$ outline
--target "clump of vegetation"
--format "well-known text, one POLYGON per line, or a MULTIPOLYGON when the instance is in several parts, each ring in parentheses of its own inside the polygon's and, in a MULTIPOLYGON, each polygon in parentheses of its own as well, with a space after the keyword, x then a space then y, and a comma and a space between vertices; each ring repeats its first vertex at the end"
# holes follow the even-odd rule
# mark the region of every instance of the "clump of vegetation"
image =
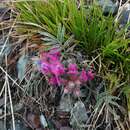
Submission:
POLYGON ((84 68, 80 73, 78 70, 77 64, 71 63, 69 64, 67 68, 66 69, 62 63, 61 64, 60 57, 60 52, 56 49, 58 48, 54 48, 49 51, 50 52, 45 52, 41 54, 41 56, 40 60, 36 61, 38 62, 37 64, 40 71, 48 78, 48 82, 50 85, 57 86, 63 86, 64 92, 65 93, 72 93, 76 96, 80 96, 80 87, 87 82, 93 80, 94 78, 94 74, 92 73, 92 69, 87 71, 84 68))
MULTIPOLYGON (((13 13, 12 15, 15 22, 10 30, 13 32, 10 39, 6 39, 11 43, 4 44, 2 51, 5 52, 9 49, 9 53, 4 55, 6 58, 6 63, 2 62, 2 78, 6 73, 5 81, 9 81, 7 77, 11 80, 10 84, 17 85, 12 89, 17 90, 18 99, 26 100, 26 98, 32 99, 26 104, 24 104, 28 109, 33 111, 37 107, 36 112, 41 111, 45 113, 49 125, 45 125, 50 129, 59 129, 56 122, 57 121, 61 128, 63 123, 59 121, 62 117, 66 123, 68 128, 71 127, 78 130, 111 129, 109 130, 118 129, 129 129, 130 109, 130 96, 129 98, 130 90, 129 88, 130 84, 130 67, 129 40, 126 36, 126 32, 128 25, 126 27, 120 28, 119 23, 115 21, 116 16, 109 14, 108 16, 104 16, 103 12, 96 2, 88 4, 83 0, 78 1, 78 0, 43 0, 39 1, 29 1, 13 2, 13 13), (9 68, 13 66, 17 70, 10 69, 9 74, 3 68, 7 69, 8 64, 9 68), (62 112, 70 114, 66 121, 66 114, 62 116, 62 112), (15 57, 13 61, 9 61, 11 57, 15 57), (17 83, 12 77, 18 78, 17 83), (28 104, 33 100, 33 105, 31 102, 31 108, 28 104), (84 111, 85 115, 79 114, 84 111), (16 49, 16 52, 11 51, 16 49), (10 49, 6 45, 9 45, 10 49)), ((6 84, 2 80, 3 87, 6 84)), ((2 94, 3 89, 1 89, 2 94)))
POLYGON ((116 32, 117 26, 114 22, 114 18, 110 15, 107 17, 104 16, 102 11, 100 7, 95 4, 94 6, 85 5, 84 1, 82 0, 80 2, 79 9, 77 4, 77 0, 68 0, 60 1, 54 0, 50 0, 48 1, 20 2, 16 4, 17 8, 20 13, 20 15, 18 19, 22 22, 22 21, 26 24, 35 25, 39 25, 49 33, 50 33, 55 36, 57 36, 57 31, 59 28, 59 24, 62 24, 65 28, 66 29, 65 38, 69 37, 69 35, 74 34, 75 39, 75 43, 78 43, 80 47, 82 47, 88 54, 95 50, 107 45, 107 44, 111 43, 114 38, 118 37, 119 34, 116 32))

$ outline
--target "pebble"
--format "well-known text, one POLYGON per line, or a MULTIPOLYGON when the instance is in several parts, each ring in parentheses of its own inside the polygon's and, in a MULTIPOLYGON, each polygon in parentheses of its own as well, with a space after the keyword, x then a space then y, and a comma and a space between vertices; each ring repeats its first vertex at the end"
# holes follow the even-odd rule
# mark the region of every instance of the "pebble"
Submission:
POLYGON ((125 26, 129 21, 130 17, 129 19, 130 15, 129 17, 130 13, 130 4, 128 3, 124 6, 122 6, 120 10, 121 10, 121 12, 118 18, 119 22, 119 23, 121 26, 125 26))
POLYGON ((118 1, 114 2, 111 0, 98 0, 98 4, 102 7, 104 14, 106 14, 106 15, 110 13, 115 14, 116 14, 118 10, 119 2, 118 1))

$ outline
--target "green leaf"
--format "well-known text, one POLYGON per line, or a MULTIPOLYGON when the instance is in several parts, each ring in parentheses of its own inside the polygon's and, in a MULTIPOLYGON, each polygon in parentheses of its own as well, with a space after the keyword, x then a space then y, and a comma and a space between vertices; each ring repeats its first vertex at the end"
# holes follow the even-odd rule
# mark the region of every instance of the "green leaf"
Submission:
POLYGON ((105 91, 107 92, 104 92, 100 93, 97 97, 97 104, 96 102, 95 108, 99 109, 102 105, 103 103, 108 104, 114 106, 119 107, 118 102, 117 104, 117 100, 120 100, 121 99, 115 96, 110 95, 109 92, 105 91))
POLYGON ((43 41, 47 42, 51 42, 55 44, 58 43, 60 43, 60 41, 54 36, 47 32, 38 32, 43 36, 45 37, 40 39, 44 40, 43 41))
POLYGON ((57 39, 62 43, 64 42, 65 28, 65 27, 60 24, 59 23, 57 35, 57 39))

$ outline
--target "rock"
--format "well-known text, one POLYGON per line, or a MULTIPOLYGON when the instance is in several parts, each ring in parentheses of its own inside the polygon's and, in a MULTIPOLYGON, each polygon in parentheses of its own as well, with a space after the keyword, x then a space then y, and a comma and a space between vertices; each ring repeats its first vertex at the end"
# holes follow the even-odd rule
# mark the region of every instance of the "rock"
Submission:
POLYGON ((70 112, 72 108, 72 106, 74 103, 74 102, 71 96, 69 95, 66 95, 62 96, 60 103, 59 108, 61 111, 70 112))
POLYGON ((9 20, 10 18, 10 12, 11 12, 9 8, 8 8, 3 4, 4 5, 0 4, 0 21, 9 20))
MULTIPOLYGON (((32 130, 29 128, 27 128, 23 122, 23 121, 16 119, 15 122, 15 130, 32 130)), ((12 126, 12 122, 11 119, 7 130, 13 130, 12 126)))
POLYGON ((77 101, 71 111, 71 118, 70 123, 73 127, 74 128, 78 128, 78 130, 81 129, 79 130, 84 130, 84 128, 81 128, 81 125, 84 125, 84 122, 85 124, 88 118, 87 112, 84 104, 80 101, 78 101, 78 103, 77 101), (78 121, 78 125, 77 123, 78 121))
POLYGON ((44 115, 42 113, 40 116, 40 121, 41 125, 45 128, 48 126, 47 121, 44 115))
POLYGON ((6 130, 6 128, 4 126, 4 121, 0 120, 0 130, 6 130))
POLYGON ((118 17, 119 24, 122 26, 124 26, 129 22, 128 19, 129 21, 130 9, 130 4, 128 2, 127 4, 121 7, 120 10, 120 15, 118 17))
POLYGON ((98 0, 98 4, 102 7, 104 14, 106 14, 106 15, 110 13, 115 14, 116 14, 118 10, 119 2, 118 1, 114 2, 111 0, 98 0))
POLYGON ((19 104, 14 105, 13 110, 14 108, 14 112, 18 112, 24 108, 22 107, 24 107, 22 102, 17 103, 19 104))

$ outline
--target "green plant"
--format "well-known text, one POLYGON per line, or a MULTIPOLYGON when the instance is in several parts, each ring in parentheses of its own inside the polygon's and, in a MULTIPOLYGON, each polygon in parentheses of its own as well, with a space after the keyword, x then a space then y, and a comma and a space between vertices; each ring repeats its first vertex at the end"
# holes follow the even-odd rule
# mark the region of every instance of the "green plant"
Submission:
POLYGON ((114 25, 113 22, 114 18, 111 15, 107 17, 104 16, 102 11, 100 7, 99 7, 94 4, 89 7, 84 7, 82 4, 80 11, 77 11, 77 13, 75 14, 74 11, 75 13, 75 10, 71 10, 71 11, 73 15, 74 13, 75 15, 71 18, 70 17, 70 21, 68 23, 68 24, 71 29, 70 31, 74 34, 76 39, 79 40, 79 45, 89 54, 93 51, 97 49, 99 49, 106 45, 110 43, 116 35, 115 31, 116 27, 115 23, 114 25), (76 22, 79 20, 81 22, 76 22), (77 14, 79 14, 78 16, 76 15, 77 14))
POLYGON ((127 87, 126 85, 123 89, 123 92, 127 99, 127 105, 128 113, 129 121, 130 119, 130 89, 129 84, 127 87))
POLYGON ((30 24, 36 25, 40 25, 45 30, 55 36, 57 36, 57 28, 59 28, 59 24, 63 25, 66 29, 65 38, 69 37, 69 35, 73 34, 76 40, 75 42, 81 47, 82 47, 87 54, 89 54, 93 51, 101 48, 112 42, 112 40, 116 38, 117 36, 117 32, 116 34, 117 25, 112 21, 114 21, 114 17, 110 15, 108 17, 104 16, 102 11, 101 8, 94 4, 90 6, 86 5, 85 4, 83 0, 80 1, 80 7, 78 8, 76 0, 62 0, 64 1, 56 0, 51 0, 47 1, 42 1, 18 2, 16 5, 16 9, 20 12, 20 16, 18 17, 18 21, 19 21, 30 24))
POLYGON ((57 0, 50 0, 48 1, 24 1, 16 3, 16 11, 17 9, 20 13, 20 18, 19 16, 18 21, 25 22, 27 23, 39 25, 43 27, 50 33, 52 33, 55 37, 57 32, 57 28, 60 22, 61 24, 64 19, 65 19, 67 13, 66 4, 64 4, 64 2, 57 0))
MULTIPOLYGON (((93 58, 91 63, 95 62, 95 69, 99 71, 99 75, 104 82, 105 80, 106 86, 106 91, 101 93, 96 101, 96 111, 93 117, 94 120, 96 118, 94 125, 96 125, 97 121, 101 115, 101 113, 105 111, 107 116, 107 112, 111 113, 110 119, 117 117, 116 108, 120 109, 120 107, 117 102, 118 102, 118 98, 116 97, 122 90, 126 93, 127 89, 124 86, 129 86, 130 78, 130 55, 127 53, 129 40, 125 38, 125 32, 126 28, 120 29, 118 27, 118 23, 115 23, 114 20, 115 19, 110 13, 108 16, 104 16, 102 11, 100 7, 95 4, 89 5, 85 5, 84 1, 81 0, 79 8, 78 8, 76 0, 52 0, 44 1, 30 1, 20 2, 16 3, 15 7, 18 12, 17 21, 18 21, 21 32, 31 35, 36 34, 40 35, 42 43, 49 45, 54 46, 60 45, 62 51, 64 49, 64 54, 67 53, 66 48, 70 48, 70 44, 76 44, 78 51, 84 51, 85 57, 87 56, 89 59, 93 58)), ((34 87, 37 82, 33 83, 28 82, 27 87, 27 91, 30 91, 30 86, 34 87)), ((128 105, 128 109, 130 109, 129 103, 130 105, 129 93, 124 96, 126 96, 128 105)), ((120 124, 118 119, 118 124, 120 124)), ((116 122, 116 120, 113 121, 116 122)))
MULTIPOLYGON (((105 68, 108 68, 104 70, 106 75, 107 75, 107 78, 111 83, 114 79, 116 83, 118 80, 118 84, 112 86, 118 86, 118 85, 123 83, 124 81, 127 85, 129 81, 130 71, 130 57, 126 52, 128 47, 129 39, 116 39, 118 40, 114 40, 109 44, 105 47, 103 49, 103 59, 102 61, 104 65, 105 63, 105 68), (106 74, 108 73, 109 75, 106 74)), ((113 84, 109 83, 111 84, 110 86, 113 84)))
MULTIPOLYGON (((122 118, 121 120, 120 115, 122 115, 118 113, 118 111, 122 112, 122 108, 119 104, 118 101, 121 99, 117 96, 112 96, 110 92, 109 94, 109 91, 104 91, 106 92, 103 92, 97 95, 96 103, 93 116, 92 118, 92 122, 91 122, 93 129, 99 127, 104 128, 108 128, 106 127, 110 126, 110 129, 114 129, 115 127, 120 128, 123 130, 125 129, 125 127, 122 122, 123 120, 125 123, 125 119, 122 118), (105 127, 101 126, 105 123, 106 123, 105 127), (97 125, 98 122, 97 121, 101 122, 99 123, 101 124, 97 125)), ((124 114, 123 112, 122 114, 124 114)), ((127 127, 126 129, 128 129, 127 127)))

